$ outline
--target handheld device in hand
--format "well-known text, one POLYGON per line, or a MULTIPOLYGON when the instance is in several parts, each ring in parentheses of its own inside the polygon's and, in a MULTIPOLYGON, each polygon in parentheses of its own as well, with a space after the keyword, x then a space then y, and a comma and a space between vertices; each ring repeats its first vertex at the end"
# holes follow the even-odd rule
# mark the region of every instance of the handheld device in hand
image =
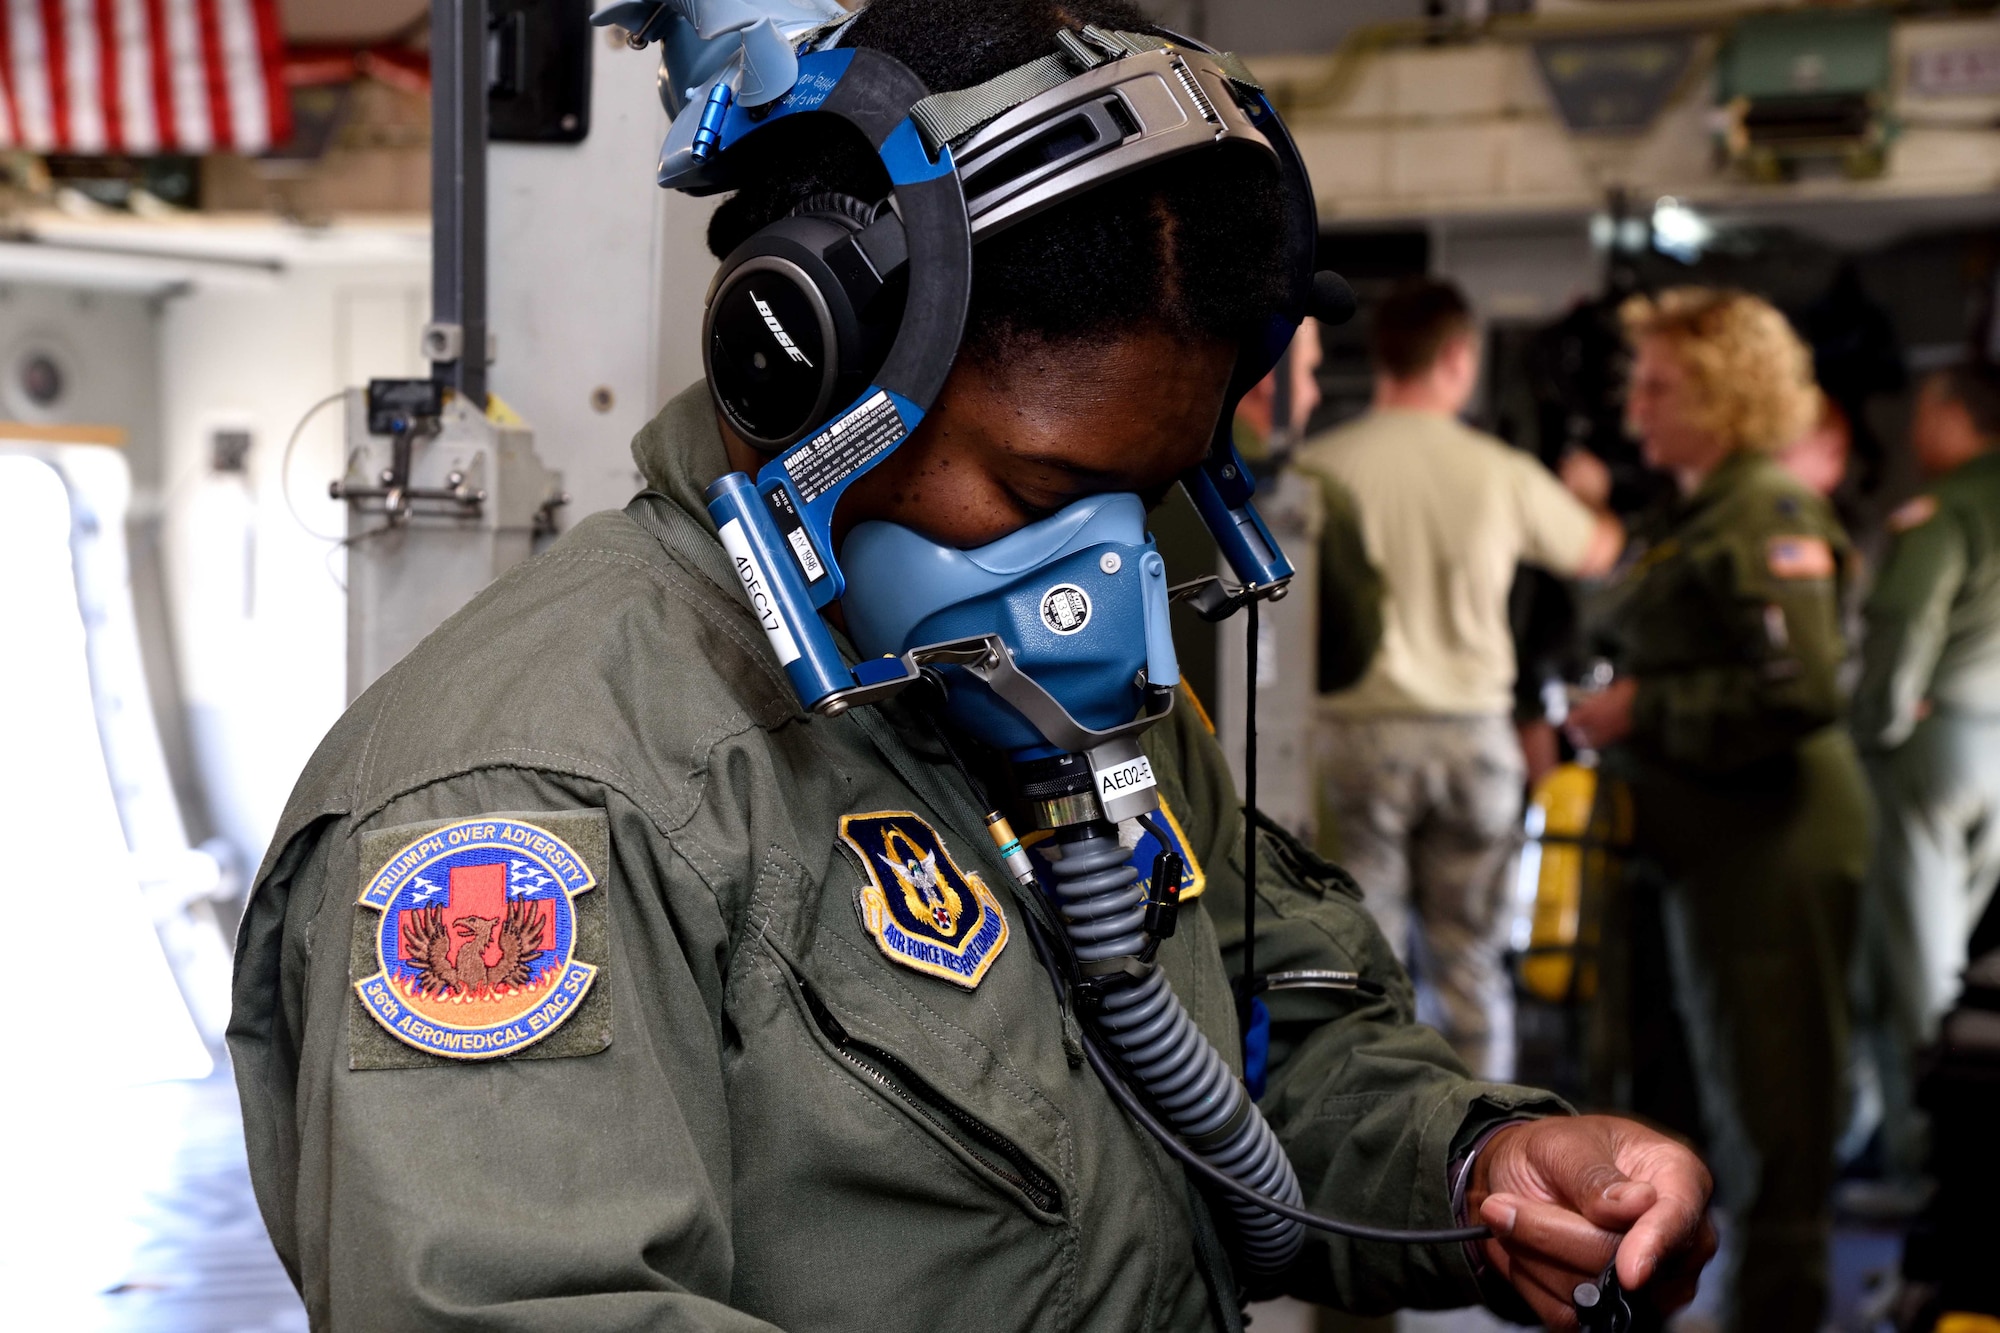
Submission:
POLYGON ((1595 1281, 1578 1284, 1573 1293, 1573 1302, 1583 1333, 1658 1333, 1664 1322, 1657 1309, 1644 1292, 1627 1293, 1618 1281, 1615 1259, 1595 1281))

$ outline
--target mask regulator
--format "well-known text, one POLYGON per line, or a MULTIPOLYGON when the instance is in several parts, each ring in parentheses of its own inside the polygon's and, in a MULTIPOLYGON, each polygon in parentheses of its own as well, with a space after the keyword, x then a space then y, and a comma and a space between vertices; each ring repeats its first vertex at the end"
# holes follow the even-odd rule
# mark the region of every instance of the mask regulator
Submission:
MULTIPOLYGON (((1229 435, 1234 404, 1272 368, 1305 314, 1336 324, 1353 314, 1353 294, 1336 275, 1312 271, 1318 228, 1306 173, 1282 121, 1240 60, 1168 33, 1063 31, 1049 55, 976 87, 933 95, 906 67, 879 51, 838 45, 852 19, 834 0, 624 1, 593 17, 666 47, 661 93, 673 122, 659 164, 659 184, 700 195, 734 188, 735 149, 777 124, 808 116, 843 123, 873 145, 893 189, 884 203, 821 194, 755 234, 724 260, 710 289, 703 333, 705 365, 718 409, 743 439, 774 456, 756 475, 728 474, 709 487, 709 508, 747 597, 803 706, 827 717, 884 700, 921 680, 941 684, 950 723, 1007 757, 1023 817, 1047 836, 1040 873, 998 810, 987 817, 999 853, 1026 893, 1050 902, 1058 931, 1028 928, 1062 995, 1083 999, 1086 1057, 1121 1106, 1222 1198, 1239 1268, 1252 1287, 1269 1286, 1299 1253, 1306 1226, 1370 1240, 1441 1244, 1485 1236, 1483 1227, 1409 1232, 1365 1227, 1307 1213, 1295 1172, 1243 1083, 1195 1026, 1153 958, 1175 925, 1181 869, 1161 828, 1157 783, 1137 738, 1172 710, 1179 674, 1168 625, 1169 599, 1182 596, 1211 621, 1247 608, 1253 655, 1257 603, 1282 596, 1294 571, 1251 503, 1254 484, 1229 435), (1287 200, 1283 247, 1292 293, 1239 352, 1221 420, 1205 460, 1179 479, 1234 575, 1171 589, 1137 495, 1097 494, 978 550, 949 549, 893 523, 859 523, 835 551, 831 523, 842 493, 915 431, 943 385, 963 335, 975 244, 1062 201, 1143 167, 1192 151, 1255 152, 1274 162, 1287 200), (1136 822, 1164 850, 1143 881, 1118 833, 1136 822), (838 600, 862 660, 849 663, 819 613, 838 600)), ((1284 984, 1356 987, 1352 976, 1259 978, 1249 920, 1239 1002, 1247 1016, 1257 990, 1284 984)), ((1254 784, 1246 794, 1246 840, 1255 840, 1254 784)))

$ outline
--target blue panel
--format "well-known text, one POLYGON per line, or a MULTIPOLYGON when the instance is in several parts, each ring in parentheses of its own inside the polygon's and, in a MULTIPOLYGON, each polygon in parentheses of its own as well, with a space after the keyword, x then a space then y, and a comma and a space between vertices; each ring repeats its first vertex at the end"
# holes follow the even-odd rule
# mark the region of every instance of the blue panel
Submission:
POLYGON ((1260 1100, 1265 1091, 1269 1056, 1271 1018, 1268 1008, 1262 998, 1254 998, 1251 1003, 1252 1019, 1243 1039, 1244 1079, 1252 1101, 1260 1100))
POLYGON ((850 484, 889 456, 915 430, 925 416, 923 410, 903 395, 872 385, 818 431, 797 443, 758 472, 758 489, 765 493, 780 485, 786 489, 830 576, 811 584, 810 596, 814 606, 823 607, 844 593, 847 580, 835 555, 831 532, 835 509, 850 484), (865 408, 879 395, 885 397, 900 424, 901 436, 892 444, 866 460, 821 492, 808 497, 794 484, 790 467, 799 456, 820 448, 827 434, 865 408))
POLYGON ((1141 566, 1144 583, 1144 622, 1147 652, 1146 659, 1149 684, 1171 686, 1179 683, 1177 656, 1171 633, 1169 592, 1163 560, 1156 551, 1150 551, 1142 558, 1141 566))
POLYGON ((816 611, 794 558, 749 477, 733 472, 708 487, 708 507, 753 608, 801 703, 808 708, 835 690, 851 687, 855 681, 827 627, 816 611))
POLYGON ((1216 481, 1205 467, 1192 470, 1183 476, 1183 486, 1239 583, 1259 587, 1289 579, 1295 570, 1247 498, 1232 506, 1217 487, 1216 481))
POLYGON ((879 149, 879 153, 889 173, 893 185, 905 185, 948 175, 955 169, 949 146, 940 147, 938 159, 933 161, 926 152, 922 139, 913 122, 906 118, 896 125, 879 149))
POLYGON ((819 109, 845 74, 854 56, 854 49, 839 49, 809 54, 800 58, 797 82, 787 94, 764 107, 752 109, 733 101, 723 122, 719 148, 725 152, 751 133, 787 115, 819 109))
POLYGON ((856 681, 863 685, 870 685, 899 678, 904 674, 901 660, 896 657, 876 657, 865 659, 855 665, 853 671, 856 681))

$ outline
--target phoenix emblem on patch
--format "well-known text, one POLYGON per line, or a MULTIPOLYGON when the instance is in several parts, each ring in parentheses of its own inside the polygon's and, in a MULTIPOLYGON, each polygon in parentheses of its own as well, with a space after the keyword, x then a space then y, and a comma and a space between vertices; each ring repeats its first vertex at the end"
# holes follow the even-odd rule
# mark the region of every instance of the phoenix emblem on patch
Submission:
POLYGON ((868 879, 859 890, 858 907, 865 928, 892 961, 970 989, 976 987, 1007 941, 1010 928, 995 897, 978 874, 961 871, 933 827, 911 811, 845 814, 840 821, 839 836, 860 858, 868 879))
POLYGON ((393 1036, 422 1051, 456 1059, 488 1059, 519 1051, 553 1032, 578 1008, 598 969, 575 958, 576 915, 572 899, 596 883, 581 857, 560 839, 522 820, 484 816, 439 827, 403 848, 367 883, 358 902, 380 913, 375 947, 380 970, 354 984, 365 1009, 393 1036))

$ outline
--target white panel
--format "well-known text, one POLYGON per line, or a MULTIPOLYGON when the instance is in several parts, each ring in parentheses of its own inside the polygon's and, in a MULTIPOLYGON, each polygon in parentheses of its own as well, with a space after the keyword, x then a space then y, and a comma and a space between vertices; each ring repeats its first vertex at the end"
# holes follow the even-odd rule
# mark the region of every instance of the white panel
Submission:
POLYGON ((498 342, 490 387, 534 428, 536 453, 561 474, 572 501, 558 516, 565 529, 595 510, 623 506, 639 486, 629 442, 666 399, 700 375, 698 332, 703 297, 714 266, 703 239, 713 203, 663 191, 654 183, 655 163, 667 122, 656 92, 657 49, 641 53, 602 38, 595 52, 591 132, 580 146, 493 144, 489 158, 490 244, 490 321, 498 342), (597 411, 592 396, 600 388, 610 391, 610 410, 597 411))
POLYGON ((221 834, 252 867, 260 860, 297 775, 346 702, 344 561, 338 544, 347 516, 325 487, 344 470, 342 420, 337 401, 305 422, 287 470, 283 465, 287 439, 312 406, 368 375, 421 374, 414 339, 428 296, 427 244, 421 236, 393 228, 337 228, 303 243, 281 235, 269 239, 284 260, 282 271, 260 290, 205 285, 167 304, 160 345, 162 415, 170 469, 179 479, 167 502, 167 577, 192 745, 221 834), (254 438, 246 477, 209 471, 210 435, 219 424, 248 429, 254 438), (246 524, 254 536, 254 604, 246 608, 240 574, 246 524))
POLYGON ((420 337, 427 305, 424 294, 407 286, 372 286, 363 284, 340 289, 336 297, 336 374, 340 385, 363 386, 369 378, 427 378, 430 369, 421 356, 420 337))
POLYGON ((71 557, 71 507, 64 483, 47 463, 18 454, 0 460, 0 618, 19 650, 0 655, 0 733, 0 839, 9 848, 9 872, 0 883, 0 911, 23 937, 71 941, 70 979, 63 987, 62 1022, 18 1024, 8 1057, 16 1075, 58 1086, 74 1082, 98 1085, 203 1077, 212 1067, 154 932, 127 846, 94 708, 85 632, 71 557))

